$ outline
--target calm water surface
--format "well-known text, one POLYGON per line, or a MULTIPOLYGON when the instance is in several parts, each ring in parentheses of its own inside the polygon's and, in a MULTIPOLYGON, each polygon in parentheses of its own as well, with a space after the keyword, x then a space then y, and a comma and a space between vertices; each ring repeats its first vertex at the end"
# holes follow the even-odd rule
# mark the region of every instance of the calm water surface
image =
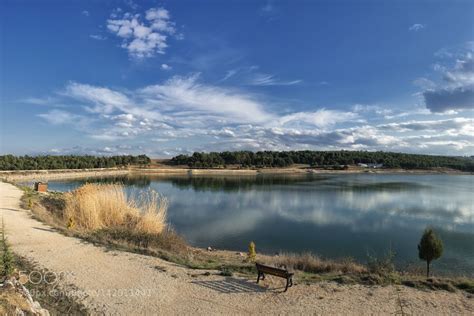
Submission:
POLYGON ((362 262, 366 262, 368 253, 382 255, 391 247, 397 254, 396 259, 399 265, 414 264, 423 266, 417 257, 417 244, 424 228, 430 225, 436 228, 445 244, 444 257, 435 263, 435 269, 446 272, 474 276, 474 220, 473 177, 468 175, 357 175, 256 176, 242 177, 182 177, 144 176, 56 181, 50 181, 50 190, 68 191, 86 182, 122 182, 132 190, 151 188, 165 195, 170 201, 168 216, 170 224, 193 245, 204 247, 210 246, 218 248, 245 251, 249 241, 255 241, 258 251, 268 253, 283 252, 313 252, 324 257, 337 258, 350 256, 362 262))

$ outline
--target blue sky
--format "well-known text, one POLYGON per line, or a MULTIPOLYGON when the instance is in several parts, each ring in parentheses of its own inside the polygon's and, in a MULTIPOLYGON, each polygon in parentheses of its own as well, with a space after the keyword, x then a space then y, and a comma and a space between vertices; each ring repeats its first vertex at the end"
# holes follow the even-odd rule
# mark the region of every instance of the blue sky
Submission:
POLYGON ((145 153, 153 157, 163 157, 196 151, 243 150, 374 150, 453 155, 474 155, 474 24, 474 1, 199 1, 7 1, 0 3, 1 36, 0 101, 1 125, 0 152, 18 154, 106 154, 145 153))

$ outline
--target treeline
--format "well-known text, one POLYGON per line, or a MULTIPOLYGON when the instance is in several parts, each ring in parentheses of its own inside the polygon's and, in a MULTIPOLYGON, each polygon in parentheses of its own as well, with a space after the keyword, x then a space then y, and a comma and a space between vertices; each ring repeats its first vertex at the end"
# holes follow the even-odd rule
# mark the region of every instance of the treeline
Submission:
POLYGON ((109 156, 91 156, 87 155, 81 156, 73 155, 55 156, 51 155, 37 156, 22 156, 4 155, 0 157, 0 170, 35 170, 58 169, 79 169, 102 168, 108 168, 132 165, 145 165, 150 164, 151 160, 145 155, 131 156, 133 155, 109 156))
POLYGON ((262 168, 269 167, 286 167, 296 164, 305 164, 315 167, 340 166, 351 165, 361 163, 368 164, 366 163, 382 164, 386 168, 427 169, 441 167, 450 168, 465 171, 474 171, 474 159, 467 157, 436 156, 387 152, 345 151, 263 151, 259 152, 241 151, 227 152, 213 152, 207 153, 195 152, 192 156, 184 155, 179 155, 170 159, 170 164, 175 165, 186 165, 193 168, 221 168, 231 165, 247 168, 252 167, 262 168))

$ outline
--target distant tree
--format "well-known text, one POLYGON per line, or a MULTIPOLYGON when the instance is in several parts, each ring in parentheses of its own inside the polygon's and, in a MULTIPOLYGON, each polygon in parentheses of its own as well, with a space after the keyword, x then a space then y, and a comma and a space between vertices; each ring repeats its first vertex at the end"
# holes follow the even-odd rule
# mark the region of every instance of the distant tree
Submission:
MULTIPOLYGON (((335 165, 348 165, 360 163, 379 163, 388 168, 399 168, 412 169, 417 168, 426 169, 443 167, 466 171, 474 171, 474 159, 469 157, 456 157, 408 154, 388 152, 344 151, 263 151, 257 152, 243 151, 227 152, 213 152, 209 153, 197 152, 190 156, 186 155, 178 155, 170 160, 170 164, 175 165, 187 165, 192 168, 220 168, 226 165, 235 165, 238 167, 257 167, 261 168, 282 167, 287 167, 295 163, 321 167, 335 165)), ((15 163, 15 157, 4 157, 4 160, 0 159, 0 166, 15 163)))
POLYGON ((143 166, 150 164, 151 159, 145 155, 133 156, 105 156, 101 157, 89 156, 76 156, 72 155, 60 156, 52 156, 48 155, 44 156, 22 156, 4 155, 0 157, 0 170, 24 170, 47 169, 75 169, 98 168, 122 166, 126 166, 130 164, 143 166))
POLYGON ((443 244, 442 240, 438 238, 432 228, 427 228, 424 232, 418 245, 419 258, 427 262, 427 278, 429 277, 430 267, 430 263, 434 260, 440 258, 443 252, 443 244))

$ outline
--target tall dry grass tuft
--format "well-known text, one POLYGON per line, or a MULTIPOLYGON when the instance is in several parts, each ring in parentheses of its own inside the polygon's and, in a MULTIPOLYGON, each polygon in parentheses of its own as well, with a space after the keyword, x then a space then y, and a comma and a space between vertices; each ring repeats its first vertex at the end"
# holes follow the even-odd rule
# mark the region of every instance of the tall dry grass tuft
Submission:
POLYGON ((164 197, 155 191, 149 191, 141 194, 137 200, 137 206, 136 208, 141 210, 142 212, 136 224, 136 229, 141 232, 145 233, 150 234, 156 233, 158 231, 161 233, 166 227, 166 223, 168 204, 168 200, 164 197))
POLYGON ((128 228, 136 233, 155 234, 161 234, 166 227, 166 218, 168 203, 167 199, 152 190, 143 193, 137 197, 129 196, 122 185, 116 184, 86 184, 71 192, 66 194, 66 206, 63 215, 66 222, 73 221, 78 229, 89 230, 95 230, 105 228, 128 228))
POLYGON ((326 259, 322 259, 310 253, 297 254, 293 254, 283 254, 282 255, 265 258, 266 263, 275 265, 276 266, 284 266, 291 269, 312 273, 326 273, 331 272, 354 273, 362 273, 368 271, 365 267, 357 263, 350 259, 335 261, 326 259))

